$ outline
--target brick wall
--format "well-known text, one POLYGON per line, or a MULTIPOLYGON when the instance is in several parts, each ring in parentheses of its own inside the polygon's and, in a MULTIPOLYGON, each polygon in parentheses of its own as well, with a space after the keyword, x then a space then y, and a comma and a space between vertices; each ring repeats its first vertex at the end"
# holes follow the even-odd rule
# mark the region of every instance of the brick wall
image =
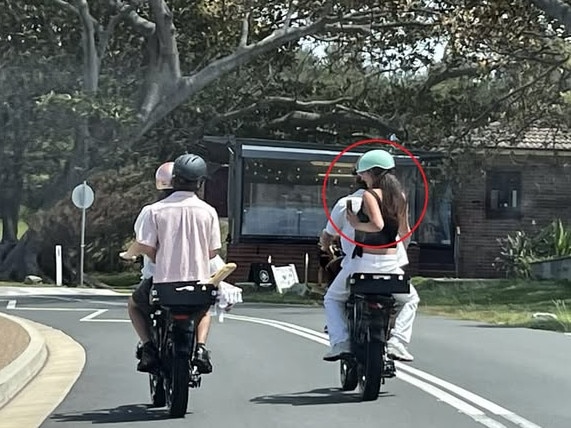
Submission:
POLYGON ((502 274, 493 268, 492 264, 499 253, 499 246, 496 239, 518 230, 532 231, 549 223, 556 218, 561 218, 564 222, 571 223, 571 157, 527 155, 523 156, 499 157, 491 162, 491 166, 498 168, 504 167, 521 171, 522 175, 521 203, 522 209, 522 220, 494 219, 486 219, 486 176, 478 171, 471 181, 463 185, 455 200, 456 222, 461 227, 460 248, 460 274, 464 277, 498 277, 502 274))
MULTIPOLYGON (((254 244, 249 243, 231 244, 228 246, 226 260, 237 263, 238 266, 236 270, 229 278, 229 282, 247 282, 251 263, 266 262, 270 254, 272 257, 272 264, 279 266, 287 265, 291 263, 295 264, 298 276, 300 281, 304 281, 304 263, 305 253, 309 253, 309 261, 308 276, 309 282, 317 282, 318 278, 319 260, 319 254, 317 240, 315 244, 278 244, 274 243, 254 244)), ((419 248, 416 246, 410 246, 408 251, 409 265, 404 269, 411 275, 418 275, 418 268, 419 248)))

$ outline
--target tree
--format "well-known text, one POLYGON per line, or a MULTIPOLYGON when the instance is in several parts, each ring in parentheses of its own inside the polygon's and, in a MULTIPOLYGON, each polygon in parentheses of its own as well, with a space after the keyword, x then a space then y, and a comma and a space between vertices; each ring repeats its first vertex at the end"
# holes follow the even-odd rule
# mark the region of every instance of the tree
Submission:
MULTIPOLYGON (((4 46, 8 46, 5 58, 33 58, 51 69, 60 69, 69 79, 44 79, 35 93, 17 93, 33 103, 15 109, 37 119, 38 135, 27 138, 23 156, 24 164, 50 149, 60 157, 45 173, 34 175, 35 182, 43 181, 41 211, 32 221, 32 231, 11 252, 32 261, 39 246, 50 252, 52 243, 43 229, 63 205, 57 202, 85 177, 152 156, 168 156, 195 141, 205 132, 228 132, 327 141, 365 136, 383 136, 394 131, 413 148, 424 148, 448 142, 452 148, 469 148, 473 130, 501 119, 515 129, 551 118, 563 122, 566 104, 560 93, 568 91, 568 54, 561 30, 536 7, 512 0, 479 3, 465 0, 441 1, 311 1, 201 0, 191 3, 180 0, 119 1, 97 2, 56 0, 47 6, 36 0, 12 4, 0 14, 4 46), (309 51, 317 46, 324 48, 320 56, 309 51), (37 99, 41 109, 30 109, 37 99), (42 237, 46 243, 31 242, 42 237)), ((0 266, 0 277, 21 278, 24 272, 41 271, 40 266, 9 264, 7 258, 0 266)))

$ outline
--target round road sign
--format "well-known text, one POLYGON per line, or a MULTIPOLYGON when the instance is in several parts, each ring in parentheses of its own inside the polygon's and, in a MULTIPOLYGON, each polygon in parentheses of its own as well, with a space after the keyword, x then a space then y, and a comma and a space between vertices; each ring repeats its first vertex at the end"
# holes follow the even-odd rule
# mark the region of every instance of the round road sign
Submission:
POLYGON ((75 187, 72 193, 72 201, 77 208, 83 209, 87 209, 93 204, 94 200, 94 193, 91 187, 85 183, 79 185, 75 187))

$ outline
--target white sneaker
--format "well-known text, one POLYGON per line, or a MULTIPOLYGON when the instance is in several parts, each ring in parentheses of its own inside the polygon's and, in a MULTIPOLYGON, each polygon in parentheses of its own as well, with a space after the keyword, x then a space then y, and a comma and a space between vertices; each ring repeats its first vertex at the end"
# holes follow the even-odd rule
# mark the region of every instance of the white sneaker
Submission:
POLYGON ((391 337, 387 344, 387 353, 389 357, 395 360, 399 360, 403 361, 412 362, 414 358, 408 351, 403 343, 391 337))
POLYGON ((330 350, 323 358, 326 361, 336 361, 344 357, 351 355, 351 349, 350 342, 345 342, 338 343, 332 346, 330 350))

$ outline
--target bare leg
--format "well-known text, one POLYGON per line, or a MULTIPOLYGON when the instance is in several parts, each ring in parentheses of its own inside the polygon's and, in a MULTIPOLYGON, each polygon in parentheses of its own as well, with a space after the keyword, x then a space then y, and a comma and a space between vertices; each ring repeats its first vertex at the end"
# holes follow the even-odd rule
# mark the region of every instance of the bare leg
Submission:
POLYGON ((197 343, 205 344, 207 340, 210 326, 211 322, 211 316, 208 310, 200 319, 197 326, 196 330, 197 334, 197 343))
POLYGON ((132 325, 140 339, 143 344, 144 344, 150 341, 151 334, 150 329, 150 321, 147 315, 142 311, 138 308, 131 296, 128 301, 128 313, 131 320, 132 325))

